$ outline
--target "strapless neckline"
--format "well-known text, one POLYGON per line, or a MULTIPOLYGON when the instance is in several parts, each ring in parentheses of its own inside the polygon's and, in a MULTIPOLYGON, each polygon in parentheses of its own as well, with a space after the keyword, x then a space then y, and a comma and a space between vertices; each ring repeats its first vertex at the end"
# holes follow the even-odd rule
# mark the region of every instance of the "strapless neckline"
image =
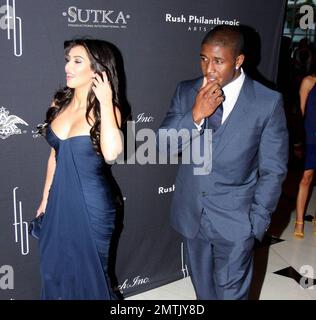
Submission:
POLYGON ((77 138, 90 138, 90 135, 81 135, 71 136, 67 138, 63 139, 62 139, 55 133, 50 124, 48 126, 52 134, 60 141, 65 141, 77 138))

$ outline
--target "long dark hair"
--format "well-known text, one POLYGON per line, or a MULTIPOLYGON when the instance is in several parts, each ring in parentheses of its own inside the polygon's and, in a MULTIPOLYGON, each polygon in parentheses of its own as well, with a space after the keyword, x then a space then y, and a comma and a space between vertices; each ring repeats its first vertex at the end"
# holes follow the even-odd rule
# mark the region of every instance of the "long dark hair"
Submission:
MULTIPOLYGON (((86 49, 91 65, 91 69, 95 72, 100 74, 101 72, 105 71, 111 86, 112 92, 112 100, 114 108, 117 107, 121 110, 120 96, 119 91, 119 82, 117 73, 115 57, 112 49, 113 45, 108 42, 102 40, 86 39, 76 39, 64 42, 65 54, 66 56, 72 48, 76 46, 82 46, 86 49)), ((88 92, 87 101, 86 120, 91 125, 90 134, 91 140, 97 153, 101 153, 100 142, 100 127, 101 123, 100 104, 92 89, 88 92), (95 120, 93 124, 91 123, 92 119, 91 120, 90 111, 93 115, 95 120)), ((74 97, 74 89, 68 87, 64 87, 55 93, 53 101, 53 106, 48 109, 45 122, 49 124, 56 118, 58 114, 68 106, 74 97)))

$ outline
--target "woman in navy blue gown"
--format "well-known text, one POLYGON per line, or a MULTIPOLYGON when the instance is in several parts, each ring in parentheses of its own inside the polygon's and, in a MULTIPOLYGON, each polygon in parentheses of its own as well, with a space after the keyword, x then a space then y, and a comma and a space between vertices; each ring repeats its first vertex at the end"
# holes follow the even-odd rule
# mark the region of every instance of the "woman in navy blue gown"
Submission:
POLYGON ((79 39, 65 42, 65 69, 67 86, 56 93, 52 104, 47 113, 45 137, 51 147, 42 201, 37 211, 37 215, 45 211, 39 243, 41 278, 42 282, 41 299, 115 299, 108 276, 108 255, 110 242, 114 227, 115 214, 114 197, 109 178, 110 166, 107 162, 115 160, 122 150, 122 141, 120 133, 121 114, 118 87, 118 80, 114 56, 109 43, 99 40, 79 39))
MULTIPOLYGON (((313 181, 314 173, 316 166, 316 73, 305 77, 302 81, 300 88, 300 103, 302 114, 304 118, 305 134, 305 162, 303 175, 300 182, 296 205, 296 219, 294 233, 294 237, 298 239, 304 239, 304 216, 307 205, 307 201, 311 185, 313 181)), ((316 235, 316 219, 315 216, 312 222, 314 229, 313 233, 316 235)))

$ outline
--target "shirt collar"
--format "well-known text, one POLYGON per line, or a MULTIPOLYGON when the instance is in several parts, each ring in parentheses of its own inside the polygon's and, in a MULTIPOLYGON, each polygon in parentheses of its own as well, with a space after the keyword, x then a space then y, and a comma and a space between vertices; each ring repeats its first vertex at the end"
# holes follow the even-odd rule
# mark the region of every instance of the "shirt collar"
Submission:
POLYGON ((240 91, 242 86, 245 79, 245 74, 242 68, 241 69, 241 74, 235 79, 223 87, 222 90, 223 90, 225 95, 225 100, 228 96, 228 98, 233 97, 238 97, 240 91))

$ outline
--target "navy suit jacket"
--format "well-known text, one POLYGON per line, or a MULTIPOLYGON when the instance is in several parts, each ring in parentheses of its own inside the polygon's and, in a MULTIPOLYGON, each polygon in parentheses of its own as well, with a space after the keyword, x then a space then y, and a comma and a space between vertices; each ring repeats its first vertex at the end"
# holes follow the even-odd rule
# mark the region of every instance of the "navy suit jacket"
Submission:
MULTIPOLYGON (((261 241, 270 223, 271 215, 275 209, 281 193, 282 184, 287 172, 288 150, 288 135, 281 94, 268 88, 253 80, 246 75, 245 80, 236 103, 231 113, 221 126, 212 136, 212 143, 205 143, 209 146, 208 155, 212 157, 210 163, 204 165, 204 174, 194 174, 193 170, 197 166, 192 162, 185 164, 180 164, 176 180, 176 187, 171 206, 171 224, 179 232, 187 238, 194 238, 198 232, 203 208, 215 229, 225 238, 232 241, 253 236, 261 241)), ((178 131, 185 128, 195 132, 179 140, 177 145, 169 143, 164 146, 159 145, 159 151, 164 153, 179 154, 184 153, 186 148, 191 148, 195 139, 200 139, 200 145, 204 143, 208 119, 205 120, 202 130, 198 132, 192 118, 192 108, 203 79, 202 77, 194 80, 184 81, 179 84, 173 97, 170 108, 163 122, 158 131, 158 139, 165 139, 169 129, 174 129, 178 131)))

